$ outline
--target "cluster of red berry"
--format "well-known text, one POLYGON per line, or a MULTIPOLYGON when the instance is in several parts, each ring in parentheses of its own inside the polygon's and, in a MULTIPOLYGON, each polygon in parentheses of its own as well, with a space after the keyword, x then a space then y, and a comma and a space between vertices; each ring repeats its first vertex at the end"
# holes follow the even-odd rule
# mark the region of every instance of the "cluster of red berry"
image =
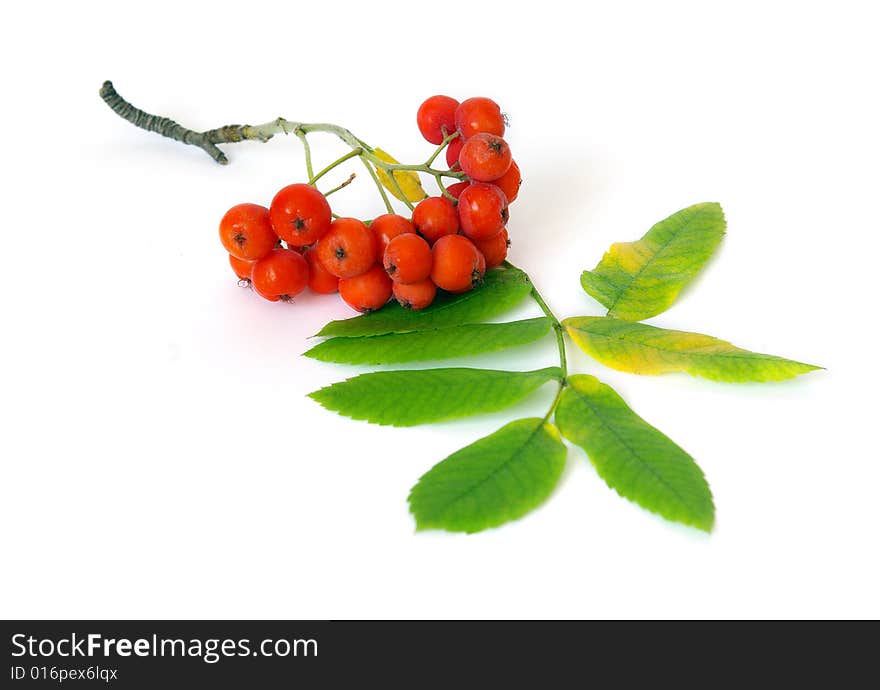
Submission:
POLYGON ((500 265, 506 258, 508 246, 508 204, 516 198, 521 181, 520 172, 503 137, 506 123, 498 105, 488 98, 470 98, 461 103, 447 96, 432 96, 419 107, 416 123, 426 140, 437 145, 448 142, 446 157, 451 171, 463 172, 468 178, 449 187, 443 195, 424 199, 415 206, 411 220, 391 212, 366 223, 354 218, 335 218, 326 197, 311 185, 299 183, 282 188, 267 207, 249 203, 233 206, 220 222, 220 236, 236 276, 248 282, 259 295, 271 301, 289 300, 307 287, 318 293, 338 293, 354 309, 367 313, 383 307, 393 295, 406 308, 423 309, 433 302, 438 288, 458 294, 479 286, 487 269, 500 265))

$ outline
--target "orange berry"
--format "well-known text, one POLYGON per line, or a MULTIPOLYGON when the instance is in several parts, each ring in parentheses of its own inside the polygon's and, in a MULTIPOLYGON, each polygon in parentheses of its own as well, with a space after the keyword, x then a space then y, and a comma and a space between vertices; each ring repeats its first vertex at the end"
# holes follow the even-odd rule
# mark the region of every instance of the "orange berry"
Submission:
POLYGON ((357 311, 367 313, 377 310, 386 304, 392 295, 392 282, 380 265, 374 264, 370 269, 363 273, 354 277, 340 279, 339 284, 339 292, 344 301, 357 311))
POLYGON ((508 202, 502 190, 493 184, 474 182, 462 191, 459 197, 458 210, 462 232, 471 239, 475 241, 489 238, 500 232, 509 219, 508 202))
POLYGON ((238 278, 242 280, 250 281, 251 272, 255 261, 248 261, 240 259, 230 254, 229 257, 229 263, 238 278))
POLYGON ((354 218, 341 218, 332 222, 329 231, 317 243, 317 256, 324 268, 332 274, 340 278, 351 278, 366 272, 376 261, 375 243, 373 235, 364 223, 354 218))
POLYGON ((219 228, 221 242, 230 255, 243 260, 253 261, 264 257, 275 247, 278 238, 272 228, 269 218, 269 210, 262 206, 250 203, 243 203, 232 207, 226 213, 221 220, 219 228))
POLYGON ((430 197, 421 201, 414 209, 412 221, 417 233, 426 239, 432 245, 439 237, 454 234, 459 230, 459 217, 455 206, 447 197, 430 197))
POLYGON ((439 287, 450 292, 465 292, 481 284, 485 268, 485 260, 483 256, 469 239, 461 235, 446 235, 437 240, 433 248, 433 266, 430 279, 439 287))
POLYGON ((459 199, 461 194, 464 190, 470 186, 470 182, 466 181, 462 181, 451 185, 447 188, 447 192, 451 195, 457 199, 459 199))
POLYGON ((384 267, 389 276, 394 282, 406 284, 419 282, 428 278, 431 272, 433 259, 431 249, 427 242, 420 236, 410 233, 405 233, 391 240, 385 250, 383 262, 384 267))
POLYGON ((512 203, 517 197, 522 181, 520 170, 515 161, 511 161, 510 167, 506 173, 499 178, 493 181, 493 184, 499 187, 506 196, 508 203, 512 203))
POLYGON ((270 211, 271 224, 278 236, 291 246, 307 246, 317 241, 329 230, 332 218, 330 206, 323 194, 309 184, 299 183, 286 186, 277 193, 271 202, 270 211))
POLYGON ((303 255, 309 267, 309 277, 308 286, 313 292, 321 294, 329 294, 337 292, 339 279, 335 276, 325 269, 318 258, 315 248, 308 248, 303 255))
POLYGON ((437 289, 434 283, 429 278, 416 283, 406 284, 394 282, 392 288, 393 294, 401 306, 406 309, 419 310, 423 309, 431 304, 435 298, 437 289))
POLYGON ((509 170, 512 161, 510 149, 504 139, 499 136, 487 133, 479 133, 468 139, 464 144, 459 155, 459 164, 463 172, 474 181, 490 182, 500 178, 509 170))
POLYGON ((384 214, 376 218, 370 225, 370 229, 374 236, 376 247, 376 259, 379 263, 383 260, 385 249, 390 241, 399 235, 409 233, 415 233, 415 228, 410 220, 396 214, 384 214))
POLYGON ((461 102, 454 115, 456 127, 461 134, 463 138, 467 139, 479 133, 488 132, 499 136, 503 136, 505 129, 504 117, 497 103, 486 97, 474 97, 461 102))
POLYGON ((309 271, 307 261, 298 253, 290 249, 273 249, 267 256, 255 262, 251 276, 254 289, 262 296, 273 301, 277 299, 289 300, 299 293, 306 287, 309 277, 309 271))
POLYGON ((501 264, 506 259, 509 245, 509 234, 505 227, 497 234, 487 239, 474 241, 475 246, 483 255, 485 259, 487 269, 495 268, 501 264))

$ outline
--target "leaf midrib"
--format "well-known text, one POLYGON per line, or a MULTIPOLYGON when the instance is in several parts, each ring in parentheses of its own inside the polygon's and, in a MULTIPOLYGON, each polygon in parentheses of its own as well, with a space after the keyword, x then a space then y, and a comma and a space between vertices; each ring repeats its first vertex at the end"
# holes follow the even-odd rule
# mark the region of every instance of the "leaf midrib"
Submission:
MULTIPOLYGON (((636 342, 623 337, 587 330, 583 332, 599 338, 631 344, 635 346, 642 347, 673 355, 696 357, 722 357, 732 359, 740 359, 753 360, 757 359, 796 364, 804 366, 815 366, 778 356, 752 352, 744 350, 733 345, 726 341, 717 340, 720 343, 725 343, 736 349, 732 352, 718 352, 714 353, 674 350, 645 343, 636 342)), ((679 333, 690 334, 692 333, 677 331, 679 333)))
POLYGON ((464 491, 458 494, 451 500, 445 504, 443 510, 444 512, 464 498, 472 493, 485 484, 520 456, 524 449, 528 446, 539 431, 543 430, 544 422, 541 420, 517 450, 505 461, 494 469, 484 478, 464 491))
MULTIPOLYGON (((573 386, 572 389, 577 395, 579 400, 583 401, 597 417, 605 428, 607 429, 619 440, 630 455, 638 460, 660 484, 664 485, 672 493, 682 506, 689 510, 694 510, 693 506, 682 497, 680 493, 661 476, 648 464, 627 444, 622 436, 606 421, 595 407, 578 391, 573 386)), ((663 434, 658 430, 650 427, 659 434, 663 434)), ((644 420, 640 420, 644 423, 647 424, 644 420)), ((637 416, 633 411, 633 415, 637 416)))

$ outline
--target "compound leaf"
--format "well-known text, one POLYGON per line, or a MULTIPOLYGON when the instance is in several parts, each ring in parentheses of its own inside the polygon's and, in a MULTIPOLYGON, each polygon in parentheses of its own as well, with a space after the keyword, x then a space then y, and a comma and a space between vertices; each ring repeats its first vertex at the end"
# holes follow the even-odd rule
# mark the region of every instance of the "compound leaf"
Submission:
POLYGON ((355 338, 331 338, 308 350, 304 355, 325 362, 356 364, 383 364, 444 359, 495 351, 533 342, 547 334, 551 327, 551 321, 546 317, 496 324, 469 324, 428 331, 388 334, 355 338))
POLYGON ((607 308, 609 315, 631 321, 638 321, 659 314, 671 306, 681 290, 690 283, 717 248, 725 232, 725 219, 721 206, 716 203, 701 203, 686 208, 657 223, 639 241, 613 244, 594 270, 582 272, 581 283, 584 290, 607 308))
POLYGON ((667 437, 634 413, 613 389, 589 375, 576 375, 568 378, 568 385, 563 391, 555 416, 556 422, 564 436, 584 449, 601 477, 622 496, 665 518, 711 532, 714 521, 714 506, 710 490, 701 470, 687 453, 667 437))
POLYGON ((557 366, 533 371, 522 372, 464 368, 388 371, 363 374, 315 391, 309 395, 324 407, 351 418, 385 425, 410 426, 500 410, 522 399, 550 380, 559 380, 563 375, 557 366))
POLYGON ((729 382, 759 382, 784 380, 821 368, 780 357, 752 352, 739 348, 726 341, 702 334, 667 329, 605 317, 577 317, 564 320, 563 324, 574 341, 585 352, 611 368, 637 374, 656 374, 679 371, 716 381, 729 382))
POLYGON ((494 317, 510 309, 524 299, 531 291, 531 283, 527 275, 519 269, 495 269, 487 272, 482 287, 457 295, 439 292, 434 303, 424 310, 416 311, 405 309, 395 302, 387 305, 378 311, 349 319, 330 321, 316 336, 330 336, 353 337, 428 330, 457 325, 477 323, 494 317))
POLYGON ((418 530, 437 528, 455 532, 472 533, 519 518, 543 503, 551 494, 559 479, 565 465, 566 449, 555 426, 538 417, 511 422, 497 431, 450 455, 422 476, 409 495, 410 510, 415 517, 418 530))

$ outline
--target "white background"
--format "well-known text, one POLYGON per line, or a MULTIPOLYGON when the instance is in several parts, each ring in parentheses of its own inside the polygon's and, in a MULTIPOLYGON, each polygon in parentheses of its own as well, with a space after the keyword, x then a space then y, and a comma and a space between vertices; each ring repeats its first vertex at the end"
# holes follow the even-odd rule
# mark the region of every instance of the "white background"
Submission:
MULTIPOLYGON (((480 3, 409 3, 172 3, 81 5, 18 4, 4 15, 0 45, 4 74, 3 139, 2 437, 0 613, 5 617, 878 617, 877 290, 880 170, 877 22, 870 3, 577 3, 480 3), (547 504, 521 521, 473 536, 415 532, 404 498, 417 478, 443 456, 517 417, 544 413, 552 387, 514 409, 470 420, 402 430, 353 422, 319 408, 304 394, 359 371, 299 358, 320 325, 350 312, 337 298, 304 297, 294 306, 270 304, 237 287, 215 233, 224 209, 240 201, 268 202, 279 187, 303 178, 303 155, 296 139, 228 146, 229 167, 216 166, 204 153, 135 129, 110 112, 96 94, 107 77, 134 103, 196 128, 286 118, 340 123, 406 161, 421 161, 430 150, 415 128, 415 109, 428 94, 491 95, 512 119, 508 138, 526 179, 510 223, 513 261, 527 269, 560 316, 602 313, 577 283, 612 241, 635 239, 664 216, 696 201, 722 201, 730 227, 722 250, 693 288, 654 324, 709 333, 748 348, 824 365, 829 369, 783 384, 723 386, 679 375, 645 378, 609 371, 571 350, 573 370, 596 373, 697 459, 710 480, 717 504, 717 527, 711 536, 667 523, 621 499, 604 485, 579 449, 571 449, 563 481, 547 504)), ((525 368, 554 364, 551 338, 508 355, 471 358, 467 365, 525 368)), ((381 211, 368 179, 333 198, 343 213, 369 217, 381 211)), ((344 151, 336 141, 315 137, 315 157, 326 162, 344 151)))

